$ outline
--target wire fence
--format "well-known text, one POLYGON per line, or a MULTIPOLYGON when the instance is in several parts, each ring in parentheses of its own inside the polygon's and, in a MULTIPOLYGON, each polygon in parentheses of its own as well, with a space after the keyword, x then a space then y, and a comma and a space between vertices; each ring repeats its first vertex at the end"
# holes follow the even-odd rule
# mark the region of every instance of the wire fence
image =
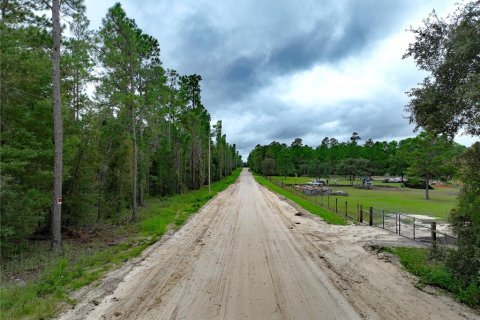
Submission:
POLYGON ((447 223, 438 222, 427 219, 422 219, 406 213, 395 212, 383 209, 372 207, 365 207, 359 203, 352 203, 345 199, 327 193, 318 188, 311 188, 301 189, 299 185, 289 184, 285 184, 274 179, 266 178, 271 182, 297 196, 305 199, 332 212, 362 224, 378 227, 407 238, 423 243, 431 245, 439 245, 452 247, 457 245, 457 238, 450 233, 447 223))

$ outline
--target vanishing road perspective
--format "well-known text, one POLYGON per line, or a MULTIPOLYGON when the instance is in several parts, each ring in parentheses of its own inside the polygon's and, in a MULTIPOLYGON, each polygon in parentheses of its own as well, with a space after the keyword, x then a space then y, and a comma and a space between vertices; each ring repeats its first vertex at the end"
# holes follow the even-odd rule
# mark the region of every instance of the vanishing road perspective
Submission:
POLYGON ((410 276, 388 257, 372 249, 373 245, 397 241, 410 241, 376 228, 360 226, 340 226, 328 225, 318 218, 302 210, 257 184, 251 173, 244 169, 238 181, 209 202, 179 231, 166 237, 120 274, 112 271, 97 290, 89 292, 83 302, 62 315, 62 319, 363 319, 473 319, 477 316, 466 307, 445 296, 439 297, 417 289, 410 276))

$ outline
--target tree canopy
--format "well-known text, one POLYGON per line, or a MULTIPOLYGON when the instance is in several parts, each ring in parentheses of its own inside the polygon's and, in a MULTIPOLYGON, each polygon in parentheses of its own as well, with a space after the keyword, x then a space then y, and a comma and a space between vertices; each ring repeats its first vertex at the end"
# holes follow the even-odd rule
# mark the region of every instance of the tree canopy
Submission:
POLYGON ((415 41, 409 47, 403 58, 413 57, 418 67, 428 73, 422 83, 409 91, 410 101, 406 110, 410 112, 410 122, 429 131, 436 133, 442 133, 453 136, 463 129, 468 133, 474 135, 480 135, 480 61, 480 2, 476 0, 468 3, 446 19, 439 17, 433 11, 424 21, 422 26, 411 30, 415 35, 415 41))
POLYGON ((327 177, 331 175, 348 175, 352 181, 355 176, 389 175, 402 177, 407 174, 423 178, 451 178, 457 173, 457 169, 452 162, 465 151, 466 147, 450 141, 446 137, 438 138, 424 132, 420 133, 417 137, 405 139, 400 141, 375 141, 369 138, 363 145, 359 145, 360 137, 358 133, 354 132, 348 142, 339 142, 334 138, 325 137, 315 149, 303 144, 300 138, 294 139, 290 146, 275 141, 265 146, 257 145, 250 153, 248 157, 248 164, 254 171, 267 175, 300 175, 322 177, 327 177))
MULTIPOLYGON (((90 30, 83 1, 61 1, 62 28, 69 28, 69 32, 63 32, 60 59, 61 110, 63 123, 62 228, 91 225, 103 220, 115 223, 135 219, 136 207, 143 205, 144 198, 179 193, 191 189, 197 189, 208 182, 208 144, 212 145, 212 181, 225 178, 237 166, 243 164, 234 144, 229 143, 219 125, 214 140, 211 135, 210 115, 201 100, 201 75, 182 75, 162 65, 159 43, 155 38, 143 32, 134 20, 128 17, 119 3, 109 9, 98 30, 90 30), (88 87, 96 89, 93 94, 87 91, 88 87)), ((8 256, 22 250, 28 238, 35 234, 49 234, 53 189, 53 161, 54 157, 52 95, 52 30, 50 20, 40 15, 49 3, 41 1, 13 0, 2 2, 0 28, 0 58, 1 132, 1 227, 0 231, 2 256, 8 256)))

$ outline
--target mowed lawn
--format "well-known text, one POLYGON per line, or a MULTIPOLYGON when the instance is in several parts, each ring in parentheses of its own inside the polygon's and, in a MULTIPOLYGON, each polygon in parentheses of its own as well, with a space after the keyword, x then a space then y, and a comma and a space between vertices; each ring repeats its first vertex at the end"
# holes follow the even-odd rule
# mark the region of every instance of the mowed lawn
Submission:
MULTIPOLYGON (((425 200, 425 191, 417 189, 400 188, 398 183, 385 184, 375 181, 374 185, 378 186, 387 185, 392 188, 384 189, 367 190, 344 186, 338 187, 331 185, 334 179, 329 179, 330 186, 336 191, 341 190, 347 192, 350 196, 330 196, 330 206, 333 207, 336 198, 338 198, 338 212, 344 212, 345 208, 345 201, 348 201, 348 212, 355 212, 357 204, 361 204, 365 209, 371 206, 380 209, 403 213, 418 214, 432 216, 443 219, 447 219, 451 210, 456 206, 458 189, 454 188, 439 188, 435 190, 430 190, 430 200, 425 200)), ((283 177, 273 177, 273 179, 288 184, 303 184, 313 180, 309 177, 288 177, 285 181, 283 177)), ((316 200, 322 202, 319 196, 316 200)), ((360 183, 357 179, 354 183, 360 183)), ((325 197, 322 201, 326 203, 325 197)))

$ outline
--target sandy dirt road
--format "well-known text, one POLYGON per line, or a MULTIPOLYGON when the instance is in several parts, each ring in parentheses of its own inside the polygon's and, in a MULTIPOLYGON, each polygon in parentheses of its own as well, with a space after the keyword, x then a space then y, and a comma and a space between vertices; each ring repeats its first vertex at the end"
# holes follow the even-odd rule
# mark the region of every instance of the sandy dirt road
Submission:
POLYGON ((96 298, 87 296, 85 301, 62 315, 62 319, 363 319, 477 319, 478 315, 447 297, 429 294, 414 287, 413 280, 394 263, 372 251, 365 249, 365 243, 396 241, 395 236, 376 228, 349 226, 331 226, 306 213, 297 217, 298 209, 256 183, 250 173, 244 170, 239 180, 207 204, 180 230, 148 253, 141 261, 134 265, 108 293, 96 298))

